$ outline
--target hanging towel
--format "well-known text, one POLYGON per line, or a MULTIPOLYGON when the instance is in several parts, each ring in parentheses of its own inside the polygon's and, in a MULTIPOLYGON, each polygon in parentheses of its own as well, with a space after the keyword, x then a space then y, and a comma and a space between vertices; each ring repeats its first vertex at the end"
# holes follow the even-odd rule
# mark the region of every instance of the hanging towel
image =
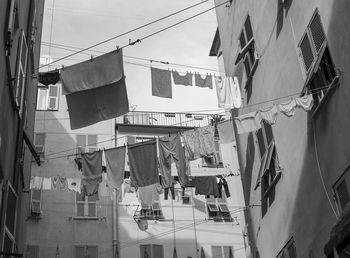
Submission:
POLYGON ((148 206, 152 206, 153 205, 155 201, 159 200, 159 193, 158 195, 156 184, 151 184, 151 185, 140 187, 139 186, 138 191, 139 201, 143 204, 144 204, 148 206))
POLYGON ((257 111, 249 113, 246 114, 235 118, 235 122, 237 127, 237 133, 240 134, 246 133, 258 130, 261 126, 259 116, 257 116, 257 111))
POLYGON ((214 138, 215 131, 215 127, 211 125, 207 125, 209 126, 198 128, 198 132, 200 145, 200 149, 199 151, 201 156, 203 157, 207 157, 212 155, 216 152, 214 138))
POLYGON ((125 82, 124 78, 119 81, 109 85, 89 90, 72 93, 66 96, 70 120, 71 129, 76 129, 88 126, 98 122, 110 119, 126 114, 129 110, 129 105, 125 82))
POLYGON ((266 121, 267 122, 272 125, 276 123, 277 120, 278 110, 276 105, 273 105, 272 107, 266 110, 263 110, 259 111, 260 119, 262 119, 266 121))
POLYGON ((43 178, 42 187, 43 190, 51 190, 52 185, 51 180, 51 178, 43 178))
POLYGON ((186 186, 188 183, 188 177, 186 173, 186 166, 185 155, 184 151, 182 147, 180 135, 176 134, 178 135, 168 137, 168 136, 163 137, 159 138, 159 154, 160 172, 162 180, 162 184, 164 188, 171 187, 172 183, 171 170, 171 166, 172 160, 175 162, 179 179, 179 181, 182 186, 186 186))
POLYGON ((199 151, 200 147, 199 134, 197 129, 192 129, 194 130, 190 130, 183 132, 183 136, 185 145, 185 149, 187 153, 189 160, 195 160, 201 157, 199 151))
POLYGON ((111 196, 111 193, 109 185, 107 179, 107 174, 105 173, 103 173, 102 178, 102 182, 99 184, 99 188, 98 192, 100 197, 107 197, 111 196))
POLYGON ((296 104, 297 107, 301 107, 305 111, 310 111, 312 109, 314 102, 312 94, 308 94, 310 95, 305 95, 301 97, 297 98, 295 98, 296 104))
POLYGON ((226 120, 226 121, 218 123, 217 126, 218 131, 219 135, 220 143, 230 143, 235 141, 234 130, 233 125, 233 121, 231 120, 226 120))
POLYGON ((196 177, 194 181, 195 189, 195 194, 198 195, 198 194, 205 195, 213 195, 214 197, 218 197, 219 195, 219 193, 217 181, 215 176, 199 176, 201 177, 196 177))
POLYGON ((80 194, 81 192, 81 178, 67 178, 68 189, 72 191, 76 192, 80 194))
POLYGON ((54 190, 58 190, 59 188, 58 189, 59 185, 58 187, 59 182, 59 178, 57 177, 53 177, 51 181, 52 184, 51 189, 54 190))
POLYGON ((53 70, 55 71, 41 72, 39 73, 38 78, 39 83, 40 83, 46 86, 50 85, 54 85, 59 81, 60 77, 59 70, 53 70))
POLYGON ((130 166, 130 170, 131 184, 137 187, 146 186, 153 184, 159 181, 157 165, 157 151, 156 140, 147 141, 129 146, 128 147, 129 160, 130 166))
POLYGON ((68 189, 68 184, 66 178, 62 177, 58 177, 57 186, 57 190, 62 191, 67 191, 68 189))
POLYGON ((43 178, 38 176, 32 176, 31 178, 30 185, 30 189, 34 189, 41 190, 42 188, 43 182, 43 178))
POLYGON ((151 71, 152 89, 152 96, 156 96, 166 98, 172 98, 172 93, 171 76, 171 72, 168 70, 164 70, 151 67, 151 71))
POLYGON ((181 75, 176 71, 172 71, 173 81, 174 79, 174 84, 178 85, 191 86, 192 86, 192 82, 193 74, 191 73, 186 72, 186 74, 185 75, 181 75))
POLYGON ((94 184, 96 185, 83 185, 82 188, 82 193, 84 197, 83 197, 85 200, 85 196, 92 196, 97 195, 98 197, 99 184, 94 184))
POLYGON ((67 67, 61 70, 62 92, 64 95, 81 91, 89 90, 100 87, 113 84, 120 81, 124 78, 123 62, 123 57, 122 50, 116 50, 103 55, 102 55, 91 60, 89 60, 67 67))
POLYGON ((82 154, 82 175, 83 173, 82 183, 84 186, 89 185, 96 185, 102 181, 102 151, 94 151, 96 152, 82 154))
POLYGON ((292 117, 294 115, 296 107, 296 102, 294 98, 293 97, 290 101, 282 103, 280 103, 278 107, 280 112, 288 117, 292 117))
POLYGON ((205 75, 207 76, 203 79, 199 73, 196 73, 195 76, 195 85, 202 88, 208 87, 207 88, 211 89, 213 88, 212 83, 212 76, 210 75, 205 75))
POLYGON ((216 91, 217 92, 218 106, 221 108, 228 109, 239 108, 241 105, 241 95, 239 86, 238 79, 237 77, 231 78, 233 77, 225 77, 223 78, 219 77, 215 77, 216 91))
POLYGON ((120 147, 107 150, 104 151, 106 161, 107 175, 108 185, 113 188, 120 190, 120 188, 123 182, 124 177, 125 163, 126 148, 127 147, 124 146, 120 147))

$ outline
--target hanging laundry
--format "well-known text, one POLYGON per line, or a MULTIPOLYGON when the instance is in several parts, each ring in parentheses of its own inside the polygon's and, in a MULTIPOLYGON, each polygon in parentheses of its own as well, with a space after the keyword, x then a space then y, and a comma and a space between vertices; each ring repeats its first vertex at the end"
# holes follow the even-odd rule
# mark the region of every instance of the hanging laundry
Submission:
POLYGON ((94 184, 90 185, 83 185, 82 188, 82 193, 84 197, 85 200, 85 196, 92 196, 96 195, 98 200, 98 196, 99 184, 94 185, 94 184))
POLYGON ((138 194, 140 203, 146 205, 151 206, 155 203, 154 202, 159 200, 159 195, 157 191, 157 187, 156 184, 151 184, 151 185, 140 187, 138 189, 138 194))
POLYGON ((54 190, 60 191, 64 191, 68 190, 68 186, 66 178, 62 177, 55 177, 51 178, 51 184, 52 182, 51 189, 54 190))
POLYGON ((237 77, 231 78, 233 77, 225 77, 223 78, 219 77, 215 77, 216 91, 217 92, 218 106, 221 108, 228 109, 239 108, 241 105, 241 95, 239 86, 238 79, 237 77))
POLYGON ((51 180, 51 178, 48 178, 44 177, 43 180, 42 185, 42 189, 45 190, 51 190, 52 185, 51 180))
POLYGON ((152 96, 156 96, 166 98, 172 98, 172 93, 171 76, 171 72, 168 70, 159 69, 152 67, 151 68, 152 91, 152 96))
POLYGON ((201 177, 196 177, 194 181, 195 189, 195 194, 198 195, 198 194, 203 195, 213 195, 214 197, 218 197, 219 195, 219 193, 217 181, 215 176, 199 176, 201 177))
POLYGON ((103 181, 102 180, 102 151, 94 151, 96 152, 82 154, 82 171, 83 177, 81 182, 83 186, 86 186, 84 190, 87 196, 94 194, 98 191, 98 184, 103 181), (96 187, 97 185, 97 189, 96 191, 96 187))
POLYGON ((296 102, 294 98, 290 98, 292 99, 288 101, 283 103, 280 103, 278 106, 280 112, 288 117, 290 117, 294 115, 296 107, 296 102))
POLYGON ((266 121, 268 123, 272 125, 276 123, 277 120, 278 110, 276 105, 273 105, 272 107, 266 110, 260 110, 258 115, 260 116, 260 119, 262 119, 266 121))
POLYGON ((212 83, 212 76, 210 75, 205 75, 207 76, 203 79, 201 75, 198 73, 196 73, 195 76, 195 86, 197 86, 203 88, 207 87, 207 88, 211 89, 213 88, 212 83))
POLYGON ((216 152, 214 138, 215 131, 215 127, 211 125, 209 125, 207 126, 198 128, 198 133, 199 137, 200 147, 199 151, 201 156, 203 157, 207 157, 212 155, 216 152))
POLYGON ((168 137, 168 136, 163 137, 159 138, 159 155, 160 171, 162 178, 162 184, 164 188, 170 187, 172 182, 171 173, 171 164, 172 160, 175 162, 179 179, 179 181, 182 186, 186 186, 188 182, 188 177, 186 173, 186 166, 185 155, 182 146, 181 142, 180 135, 176 134, 178 135, 168 137))
POLYGON ((200 147, 199 134, 197 129, 193 129, 193 130, 184 131, 183 133, 183 137, 185 146, 185 150, 187 153, 189 160, 195 160, 199 158, 200 158, 200 153, 199 151, 200 147))
POLYGON ((123 57, 122 50, 116 50, 97 57, 65 68, 61 70, 62 90, 62 94, 66 95, 69 94, 81 91, 89 90, 113 84, 120 81, 124 78, 123 61, 123 57))
POLYGON ((231 196, 230 193, 226 179, 222 177, 220 177, 218 184, 219 198, 222 198, 222 187, 224 188, 225 194, 227 198, 231 196))
POLYGON ((53 71, 43 72, 39 72, 38 77, 38 82, 46 86, 51 85, 55 85, 60 79, 60 77, 59 70, 55 70, 53 71))
POLYGON ((63 94, 69 94, 66 96, 70 120, 71 129, 77 129, 91 125, 101 121, 121 116, 129 111, 129 107, 123 68, 122 50, 108 53, 97 58, 64 68, 61 72, 61 77, 63 89, 63 94))
POLYGON ((68 190, 70 190, 76 192, 80 194, 81 192, 81 178, 67 178, 68 190))
POLYGON ((137 189, 133 186, 131 184, 130 179, 124 179, 124 197, 126 193, 136 193, 137 189))
POLYGON ((193 74, 191 73, 186 72, 186 74, 185 75, 181 75, 176 71, 172 71, 173 81, 174 79, 174 84, 178 85, 191 86, 192 86, 192 82, 193 74))
POLYGON ((31 178, 30 185, 30 189, 34 189, 41 190, 42 188, 43 182, 43 178, 38 176, 32 176, 31 178))
POLYGON ((78 159, 78 157, 74 159, 75 163, 76 164, 79 171, 82 171, 82 164, 80 156, 78 159))
POLYGON ((261 126, 260 120, 258 116, 256 111, 253 112, 249 113, 248 113, 235 118, 234 118, 237 129, 237 133, 240 134, 246 133, 258 130, 261 126))
POLYGON ((164 199, 167 200, 168 200, 169 191, 170 189, 171 195, 173 200, 175 200, 175 195, 174 186, 174 182, 172 182, 170 186, 165 188, 164 189, 164 199))
POLYGON ((130 171, 131 183, 137 187, 145 186, 153 184, 159 181, 158 175, 157 164, 157 151, 156 140, 148 141, 128 146, 128 150, 130 167, 130 171))
POLYGON ((301 97, 297 98, 295 98, 297 108, 298 107, 300 107, 306 111, 306 112, 311 110, 313 106, 314 102, 314 100, 312 94, 308 94, 310 95, 305 95, 301 97))
POLYGON ((100 197, 107 197, 111 196, 111 190, 110 192, 111 187, 110 189, 107 179, 107 174, 105 173, 103 173, 102 178, 102 182, 99 184, 99 188, 98 192, 100 197))
POLYGON ((217 124, 217 128, 218 130, 220 143, 230 143, 235 141, 234 131, 233 122, 232 120, 225 120, 227 121, 220 122, 217 124))
POLYGON ((114 149, 109 149, 104 151, 106 161, 107 175, 108 184, 112 187, 119 190, 123 182, 124 177, 125 159, 126 152, 126 148, 127 147, 123 146, 122 147, 112 148, 114 149))

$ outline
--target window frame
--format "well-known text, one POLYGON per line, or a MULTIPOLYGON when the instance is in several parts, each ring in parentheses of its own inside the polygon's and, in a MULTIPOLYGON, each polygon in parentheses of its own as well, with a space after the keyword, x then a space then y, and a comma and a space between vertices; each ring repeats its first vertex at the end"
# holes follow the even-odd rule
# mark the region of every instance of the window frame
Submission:
POLYGON ((212 219, 216 222, 233 222, 233 219, 229 210, 225 193, 224 189, 222 189, 222 197, 224 197, 225 195, 225 198, 213 198, 211 195, 208 199, 206 196, 206 211, 208 219, 212 219), (215 205, 215 210, 216 211, 212 210, 214 207, 211 208, 210 205, 215 205), (227 211, 223 211, 225 205, 226 209, 227 207, 227 211))
POLYGON ((43 195, 42 189, 31 189, 30 192, 30 212, 31 216, 29 217, 41 217, 42 213, 42 193, 43 195), (40 200, 36 199, 33 199, 34 191, 40 192, 40 200), (37 212, 33 211, 33 207, 34 207, 33 203, 39 203, 39 212, 37 212))
POLYGON ((34 135, 34 146, 36 151, 39 155, 41 160, 44 160, 45 156, 45 147, 46 137, 46 133, 40 132, 35 132, 34 135), (37 135, 43 135, 44 139, 44 143, 43 145, 37 144, 37 135))
POLYGON ((164 217, 160 200, 156 200, 153 205, 146 205, 142 203, 141 202, 140 218, 146 220, 152 220, 163 219, 164 217), (158 205, 157 209, 153 208, 157 205, 158 205))
POLYGON ((79 154, 92 152, 97 150, 98 136, 97 134, 77 134, 76 137, 77 153, 79 154), (80 136, 84 136, 85 138, 85 146, 83 146, 79 145, 78 141, 78 137, 80 136), (90 144, 89 143, 89 136, 93 136, 96 137, 96 142, 94 144, 96 145, 90 144))
POLYGON ((150 252, 150 256, 148 257, 155 257, 155 252, 154 247, 156 246, 160 246, 162 250, 162 256, 160 257, 156 257, 159 258, 164 258, 164 246, 159 244, 144 244, 142 245, 143 244, 139 245, 140 251, 140 258, 144 258, 145 257, 142 253, 143 246, 144 248, 145 246, 147 250, 149 247, 150 252))
POLYGON ((74 257, 76 258, 77 256, 77 247, 83 247, 84 249, 84 257, 87 257, 87 249, 90 248, 96 248, 96 254, 97 254, 96 258, 98 258, 98 245, 87 245, 77 244, 75 245, 74 246, 74 257))
POLYGON ((20 117, 22 117, 24 99, 25 95, 25 89, 27 78, 26 74, 27 70, 28 52, 28 47, 24 31, 22 28, 20 35, 20 43, 18 46, 17 67, 16 72, 16 76, 14 92, 14 100, 17 108, 19 112, 20 117), (24 56, 24 60, 22 60, 22 56, 24 56), (21 51, 25 50, 24 53, 21 51), (24 61, 24 64, 21 62, 24 61))
POLYGON ((50 85, 46 86, 41 84, 38 84, 37 104, 36 109, 38 111, 58 111, 59 109, 59 104, 60 88, 57 84, 55 85, 50 85), (57 90, 55 95, 54 96, 50 96, 50 92, 55 86, 57 90), (53 99, 55 100, 55 106, 52 108, 50 108, 50 100, 53 99), (39 103, 41 103, 40 98, 44 98, 42 102, 43 102, 43 107, 39 107, 39 103))
POLYGON ((211 247, 212 255, 213 257, 218 258, 224 258, 229 257, 229 252, 227 255, 225 252, 225 248, 230 249, 232 253, 233 257, 234 255, 234 248, 233 250, 232 246, 224 246, 212 245, 211 247), (220 247, 220 250, 221 256, 218 256, 218 254, 214 256, 215 252, 213 251, 215 247, 216 249, 217 247, 217 251, 220 247))
POLYGON ((83 193, 80 194, 76 192, 75 195, 75 219, 98 219, 98 206, 97 204, 98 200, 90 200, 91 197, 94 197, 92 196, 84 196, 83 193), (95 216, 90 216, 90 211, 89 206, 90 204, 94 204, 95 206, 95 216), (83 204, 83 215, 78 214, 78 204, 83 204), (80 195, 82 200, 78 200, 78 195, 80 195))

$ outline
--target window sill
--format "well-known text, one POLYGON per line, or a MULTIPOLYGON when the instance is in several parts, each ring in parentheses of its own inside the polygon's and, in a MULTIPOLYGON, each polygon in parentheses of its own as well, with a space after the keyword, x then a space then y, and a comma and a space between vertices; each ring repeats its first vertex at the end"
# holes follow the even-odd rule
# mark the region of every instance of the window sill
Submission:
POLYGON ((329 97, 331 91, 335 88, 341 84, 339 82, 340 78, 339 76, 335 76, 333 80, 330 84, 327 90, 327 91, 321 101, 318 105, 314 110, 312 114, 312 117, 314 117, 320 112, 318 112, 321 108, 321 107, 325 105, 324 103, 326 102, 329 97))
POLYGON ((85 217, 78 216, 71 218, 74 220, 99 220, 99 218, 97 217, 85 217))

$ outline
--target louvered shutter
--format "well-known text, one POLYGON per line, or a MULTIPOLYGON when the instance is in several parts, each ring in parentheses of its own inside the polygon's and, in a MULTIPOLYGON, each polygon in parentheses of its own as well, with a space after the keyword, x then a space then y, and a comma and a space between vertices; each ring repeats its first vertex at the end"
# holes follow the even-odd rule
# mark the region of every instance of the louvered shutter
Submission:
POLYGON ((306 72, 308 72, 314 60, 314 56, 309 38, 307 32, 301 42, 300 47, 302 58, 305 68, 306 72))
POLYGON ((339 201, 340 204, 342 209, 348 204, 350 200, 349 191, 345 181, 344 179, 338 186, 336 189, 338 195, 339 201))
POLYGON ((310 25, 310 32, 312 39, 313 45, 317 53, 318 53, 321 48, 321 47, 325 40, 325 35, 322 26, 320 16, 318 13, 316 13, 310 25))

